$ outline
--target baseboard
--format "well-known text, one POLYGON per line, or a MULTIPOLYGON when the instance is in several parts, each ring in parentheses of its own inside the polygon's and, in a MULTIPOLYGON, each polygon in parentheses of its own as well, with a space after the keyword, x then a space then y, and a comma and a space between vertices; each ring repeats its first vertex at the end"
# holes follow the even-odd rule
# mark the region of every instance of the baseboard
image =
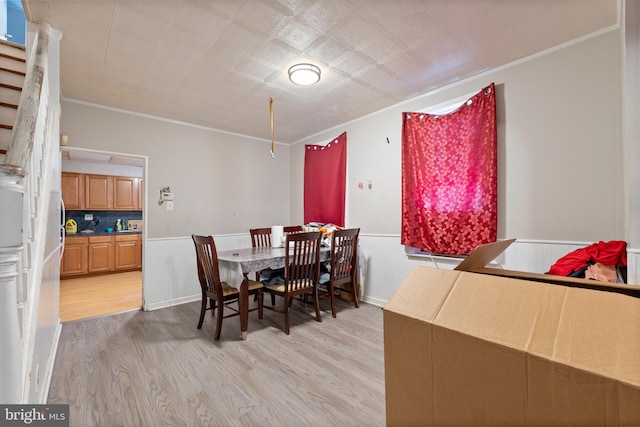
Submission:
POLYGON ((365 296, 361 301, 369 304, 377 306, 381 308, 388 302, 384 300, 372 297, 369 297, 365 296))
POLYGON ((144 311, 150 311, 160 309, 192 302, 196 301, 200 301, 202 297, 200 293, 196 295, 193 295, 165 301, 157 302, 149 304, 145 304, 144 311))
POLYGON ((52 378, 58 347, 62 329, 62 324, 58 318, 58 321, 54 335, 52 346, 49 359, 46 368, 46 373, 45 378, 44 385, 41 390, 41 396, 39 396, 38 403, 41 404, 46 404, 48 400, 48 395, 52 378))

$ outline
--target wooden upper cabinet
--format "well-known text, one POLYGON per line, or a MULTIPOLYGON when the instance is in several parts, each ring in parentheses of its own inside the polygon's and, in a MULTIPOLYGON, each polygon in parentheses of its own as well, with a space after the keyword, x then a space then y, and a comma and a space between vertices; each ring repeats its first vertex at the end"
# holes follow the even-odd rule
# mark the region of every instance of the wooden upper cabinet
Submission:
POLYGON ((142 210, 144 188, 142 178, 122 176, 116 176, 62 172, 61 177, 62 197, 66 210, 142 210))
POLYGON ((79 210, 84 209, 84 174, 74 173, 62 172, 61 177, 61 181, 62 201, 63 199, 65 209, 70 210, 79 210))
POLYGON ((143 206, 144 186, 144 180, 141 178, 137 178, 138 182, 138 192, 137 209, 139 210, 143 210, 143 206))
POLYGON ((113 209, 113 177, 105 175, 93 175, 87 174, 85 177, 85 199, 84 208, 88 210, 106 210, 113 209))
POLYGON ((113 209, 122 210, 135 210, 140 209, 138 206, 138 178, 133 177, 115 176, 113 178, 114 188, 113 209))

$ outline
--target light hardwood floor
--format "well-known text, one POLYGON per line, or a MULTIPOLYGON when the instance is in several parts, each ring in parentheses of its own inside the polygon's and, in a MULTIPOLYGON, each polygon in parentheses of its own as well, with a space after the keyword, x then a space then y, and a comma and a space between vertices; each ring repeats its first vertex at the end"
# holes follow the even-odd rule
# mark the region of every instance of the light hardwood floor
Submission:
POLYGON ((359 310, 341 299, 338 303, 338 317, 333 319, 326 301, 322 306, 322 323, 314 321, 312 305, 303 307, 299 301, 294 302, 291 318, 291 336, 284 334, 284 318, 282 314, 266 311, 262 322, 257 321, 257 312, 250 313, 249 333, 246 341, 241 341, 238 317, 224 319, 220 341, 214 342, 214 320, 208 312, 202 330, 196 329, 200 303, 195 302, 148 312, 130 312, 73 322, 63 325, 47 402, 70 404, 70 426, 385 426, 385 414, 382 309, 362 302, 359 310))
POLYGON ((61 322, 65 322, 120 312, 129 310, 140 309, 142 305, 142 271, 137 271, 69 279, 60 280, 60 316, 61 322))

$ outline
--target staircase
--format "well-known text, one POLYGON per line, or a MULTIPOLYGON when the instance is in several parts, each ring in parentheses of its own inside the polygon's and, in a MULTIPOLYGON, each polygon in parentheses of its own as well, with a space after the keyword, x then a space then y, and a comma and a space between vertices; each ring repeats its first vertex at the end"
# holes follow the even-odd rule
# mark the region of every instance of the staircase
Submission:
POLYGON ((0 40, 0 164, 4 163, 13 127, 16 117, 19 102, 26 73, 26 52, 24 47, 4 40, 0 40))
MULTIPOLYGON (((60 248, 60 207, 59 101, 58 82, 49 82, 49 67, 58 67, 58 58, 49 59, 49 45, 55 43, 53 52, 58 52, 59 33, 45 24, 33 25, 33 44, 26 49, 11 43, 0 42, 0 335, 2 342, 0 353, 0 401, 4 404, 33 403, 45 403, 60 330, 58 303, 60 248), (50 41, 52 33, 58 37, 50 41)), ((57 69, 52 74, 58 76, 57 69)))

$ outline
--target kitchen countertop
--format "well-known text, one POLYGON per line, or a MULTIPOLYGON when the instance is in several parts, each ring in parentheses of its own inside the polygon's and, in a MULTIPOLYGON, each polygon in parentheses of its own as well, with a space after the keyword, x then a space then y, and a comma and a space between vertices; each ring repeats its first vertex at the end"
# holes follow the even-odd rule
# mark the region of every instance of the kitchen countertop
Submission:
POLYGON ((88 233, 80 232, 72 234, 66 233, 65 234, 66 237, 86 237, 93 236, 116 235, 121 235, 138 234, 142 234, 142 230, 126 230, 124 231, 118 231, 110 232, 100 231, 88 233))

